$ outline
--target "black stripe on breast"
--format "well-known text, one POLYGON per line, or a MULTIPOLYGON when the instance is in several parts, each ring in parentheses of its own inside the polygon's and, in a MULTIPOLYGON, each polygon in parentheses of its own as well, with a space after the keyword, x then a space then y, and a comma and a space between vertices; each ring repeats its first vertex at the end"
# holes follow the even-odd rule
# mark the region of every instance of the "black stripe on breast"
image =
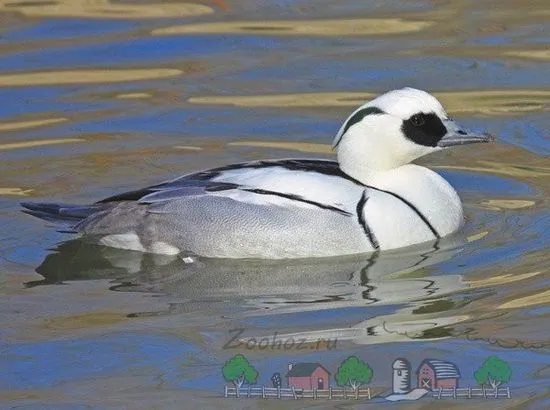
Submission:
POLYGON ((351 213, 337 207, 320 203, 314 201, 308 200, 300 196, 292 194, 289 194, 272 191, 260 189, 254 189, 240 188, 240 190, 257 194, 264 195, 269 195, 281 197, 287 199, 309 204, 317 207, 323 209, 339 213, 339 214, 347 216, 351 216, 351 213))
POLYGON ((368 200, 369 199, 366 192, 364 192, 356 207, 358 222, 362 227, 372 246, 376 250, 380 249, 379 243, 376 237, 370 228, 365 218, 364 213, 364 207, 368 200))
POLYGON ((358 185, 366 187, 377 191, 386 193, 392 196, 401 201, 409 207, 412 211, 416 213, 419 218, 423 221, 437 239, 441 239, 441 236, 434 227, 429 221, 425 215, 417 208, 410 202, 401 196, 393 192, 384 190, 370 185, 366 185, 352 177, 346 174, 341 171, 342 175, 338 175, 358 185))
POLYGON ((396 198, 401 201, 417 214, 437 239, 440 239, 441 237, 437 231, 429 221, 426 216, 421 213, 413 204, 401 196, 393 192, 384 190, 374 187, 369 186, 367 187, 381 192, 384 192, 396 198))

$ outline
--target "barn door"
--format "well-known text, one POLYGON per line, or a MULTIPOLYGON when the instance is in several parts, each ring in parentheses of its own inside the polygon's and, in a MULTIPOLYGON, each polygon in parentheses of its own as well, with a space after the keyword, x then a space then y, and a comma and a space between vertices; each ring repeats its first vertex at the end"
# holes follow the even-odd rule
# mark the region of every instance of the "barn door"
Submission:
POLYGON ((432 382, 431 378, 422 378, 421 383, 421 388, 426 389, 432 390, 432 382))

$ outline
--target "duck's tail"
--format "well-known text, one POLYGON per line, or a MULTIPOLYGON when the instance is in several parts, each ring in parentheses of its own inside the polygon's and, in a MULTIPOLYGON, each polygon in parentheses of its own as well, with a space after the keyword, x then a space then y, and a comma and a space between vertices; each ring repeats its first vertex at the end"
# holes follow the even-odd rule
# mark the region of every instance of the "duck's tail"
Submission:
POLYGON ((24 209, 21 211, 28 214, 50 222, 69 224, 73 225, 92 215, 93 214, 105 209, 105 204, 78 205, 50 203, 30 202, 22 202, 21 205, 24 209))

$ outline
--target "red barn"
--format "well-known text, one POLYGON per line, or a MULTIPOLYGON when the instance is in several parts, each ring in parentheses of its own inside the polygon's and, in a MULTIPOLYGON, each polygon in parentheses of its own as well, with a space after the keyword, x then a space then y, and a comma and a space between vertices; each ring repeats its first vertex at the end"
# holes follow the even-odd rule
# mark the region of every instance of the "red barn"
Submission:
POLYGON ((289 370, 286 375, 288 384, 288 388, 294 386, 295 388, 311 390, 314 389, 328 389, 330 372, 318 363, 297 363, 295 364, 289 363, 289 370))
POLYGON ((460 377, 459 368, 453 363, 435 359, 425 359, 420 365, 416 372, 418 379, 418 388, 430 390, 442 388, 444 389, 453 388, 458 388, 458 381, 460 377))

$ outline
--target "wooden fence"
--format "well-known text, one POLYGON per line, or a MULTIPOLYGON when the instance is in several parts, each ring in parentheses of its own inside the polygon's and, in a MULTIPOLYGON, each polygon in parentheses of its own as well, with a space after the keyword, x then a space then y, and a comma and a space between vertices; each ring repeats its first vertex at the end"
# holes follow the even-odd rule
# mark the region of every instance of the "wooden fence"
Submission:
POLYGON ((432 391, 434 397, 438 399, 449 398, 459 399, 468 398, 480 397, 487 398, 498 398, 502 397, 511 398, 511 392, 509 386, 505 388, 487 389, 483 387, 481 388, 452 388, 446 389, 440 388, 432 391))
POLYGON ((341 388, 317 389, 310 390, 306 389, 298 389, 294 387, 286 388, 273 388, 262 386, 255 386, 241 387, 237 393, 237 388, 225 386, 224 397, 269 398, 273 398, 280 399, 284 398, 301 399, 326 399, 330 400, 363 399, 361 398, 371 399, 371 393, 370 388, 356 390, 341 388))

